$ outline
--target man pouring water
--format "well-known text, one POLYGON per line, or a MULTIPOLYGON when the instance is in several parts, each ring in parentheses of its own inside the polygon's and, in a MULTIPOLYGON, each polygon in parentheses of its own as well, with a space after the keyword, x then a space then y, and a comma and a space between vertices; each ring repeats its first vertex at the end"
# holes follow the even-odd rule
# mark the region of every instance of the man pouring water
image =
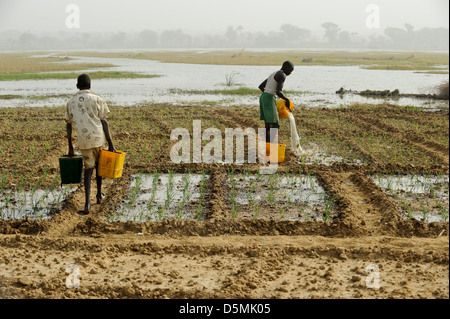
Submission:
POLYGON ((271 127, 277 131, 279 128, 279 119, 276 101, 276 96, 277 96, 284 100, 287 108, 291 111, 289 99, 284 95, 282 90, 287 76, 288 76, 293 72, 294 68, 293 62, 285 61, 282 65, 281 69, 272 73, 267 79, 260 84, 259 89, 263 92, 260 97, 260 119, 265 121, 266 137, 266 143, 273 143, 276 133, 271 136, 270 131, 271 127))

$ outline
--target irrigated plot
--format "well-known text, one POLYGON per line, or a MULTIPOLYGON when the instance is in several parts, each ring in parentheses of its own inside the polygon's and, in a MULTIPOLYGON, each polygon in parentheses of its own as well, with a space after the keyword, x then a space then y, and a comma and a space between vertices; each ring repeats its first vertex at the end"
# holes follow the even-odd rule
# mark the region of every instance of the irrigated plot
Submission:
POLYGON ((51 218, 51 213, 62 209, 62 202, 72 193, 78 188, 71 185, 65 185, 65 186, 52 189, 34 189, 30 191, 19 191, 3 190, 0 194, 0 218, 5 219, 21 219, 28 217, 31 219, 38 219, 47 220, 51 218))
MULTIPOLYGON (((325 149, 321 149, 317 144, 313 143, 309 143, 303 147, 305 153, 298 157, 298 163, 305 165, 323 165, 328 166, 332 165, 336 163, 345 163, 353 165, 363 165, 364 163, 363 161, 357 158, 348 156, 342 157, 346 155, 337 155, 331 151, 326 147, 325 149)), ((351 149, 349 153, 352 153, 351 149)), ((357 155, 356 153, 351 155, 357 155)))
POLYGON ((183 219, 191 219, 204 220, 207 210, 205 206, 205 198, 209 191, 205 188, 210 176, 204 172, 201 174, 176 174, 171 172, 168 174, 160 174, 156 172, 153 174, 141 174, 133 175, 129 193, 127 197, 123 202, 120 208, 108 217, 108 221, 135 221, 139 222, 150 221, 159 221, 172 218, 183 219))
POLYGON ((402 208, 402 216, 405 218, 413 218, 427 222, 448 222, 449 200, 449 175, 405 175, 401 176, 385 175, 377 175, 370 178, 388 194, 399 202, 402 208))
POLYGON ((233 171, 228 171, 227 187, 228 193, 227 199, 230 209, 232 219, 236 217, 258 219, 284 220, 303 221, 313 220, 328 221, 336 216, 336 211, 333 198, 331 198, 319 184, 315 176, 302 174, 281 174, 277 173, 268 175, 261 175, 239 174, 235 175, 233 171))

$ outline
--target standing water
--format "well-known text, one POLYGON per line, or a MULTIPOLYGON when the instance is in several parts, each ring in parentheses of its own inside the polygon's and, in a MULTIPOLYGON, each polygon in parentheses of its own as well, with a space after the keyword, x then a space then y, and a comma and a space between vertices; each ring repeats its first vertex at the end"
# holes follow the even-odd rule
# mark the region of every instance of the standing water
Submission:
MULTIPOLYGON (((161 76, 156 78, 110 79, 99 79, 94 81, 92 90, 99 94, 111 105, 130 106, 145 103, 169 103, 175 105, 193 104, 227 106, 255 106, 258 102, 258 94, 223 94, 219 90, 235 89, 241 87, 257 89, 262 80, 270 73, 276 70, 279 66, 211 65, 176 63, 162 63, 155 61, 137 59, 115 58, 83 57, 72 55, 67 63, 90 63, 111 64, 115 67, 79 71, 79 73, 101 71, 137 72, 143 74, 152 74, 161 76), (231 74, 238 74, 236 81, 231 87, 226 84, 226 77, 231 74)), ((296 105, 307 107, 338 107, 342 105, 349 105, 355 102, 377 104, 384 102, 428 108, 448 108, 448 101, 440 101, 402 97, 397 99, 364 97, 357 94, 336 95, 336 90, 342 87, 353 91, 374 90, 392 90, 397 89, 402 93, 425 93, 443 81, 448 81, 448 74, 425 74, 402 70, 370 70, 355 66, 298 66, 290 77, 286 90, 291 91, 290 96, 296 105)), ((35 106, 64 106, 68 99, 62 95, 71 95, 75 90, 75 79, 63 80, 48 80, 1 81, 0 95, 17 97, 10 99, 0 99, 0 107, 35 106)))

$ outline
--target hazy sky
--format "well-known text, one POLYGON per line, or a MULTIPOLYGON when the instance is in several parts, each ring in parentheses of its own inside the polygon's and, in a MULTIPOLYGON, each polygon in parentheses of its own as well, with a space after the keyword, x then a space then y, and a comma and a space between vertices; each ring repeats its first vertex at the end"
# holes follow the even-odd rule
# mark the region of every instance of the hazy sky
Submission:
POLYGON ((410 23, 417 29, 424 27, 449 27, 449 0, 443 0, 264 0, 127 0, 123 1, 109 0, 0 0, 0 31, 8 30, 33 31, 57 31, 64 30, 74 32, 121 31, 139 31, 145 29, 160 31, 167 29, 180 29, 189 34, 210 33, 224 33, 227 27, 242 25, 245 31, 279 31, 281 24, 288 23, 317 32, 323 30, 320 25, 325 22, 334 22, 344 30, 357 32, 363 34, 381 31, 387 26, 403 27, 405 23, 410 23), (66 19, 70 13, 66 13, 67 4, 76 4, 80 10, 80 29, 70 29, 66 28, 66 19), (379 7, 380 29, 367 29, 366 19, 369 14, 365 10, 370 3, 379 7))

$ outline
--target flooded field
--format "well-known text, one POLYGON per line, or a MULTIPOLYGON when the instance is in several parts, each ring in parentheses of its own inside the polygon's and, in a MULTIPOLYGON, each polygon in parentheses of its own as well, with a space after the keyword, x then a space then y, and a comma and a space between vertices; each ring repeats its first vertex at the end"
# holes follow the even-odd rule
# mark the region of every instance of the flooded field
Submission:
POLYGON ((51 218, 52 214, 63 209, 63 202, 68 199, 69 195, 74 192, 78 188, 71 185, 67 185, 62 187, 58 187, 54 189, 34 189, 30 191, 16 191, 6 190, 0 193, 0 218, 5 219, 18 219, 47 220, 51 218))
POLYGON ((156 171, 155 174, 145 174, 133 175, 130 187, 131 190, 122 206, 113 214, 107 218, 111 221, 117 220, 138 222, 141 221, 161 221, 167 219, 193 219, 201 221, 205 219, 207 210, 205 207, 205 198, 210 192, 206 188, 209 178, 207 174, 176 174, 171 172, 168 174, 158 174, 156 171))
MULTIPOLYGON (((279 68, 279 65, 267 66, 193 64, 179 63, 164 63, 149 60, 79 56, 75 54, 66 56, 69 60, 57 63, 77 63, 97 65, 111 65, 113 67, 84 70, 77 72, 116 71, 159 76, 154 78, 102 79, 93 81, 92 90, 104 97, 110 105, 136 105, 162 103, 168 103, 174 105, 248 106, 257 105, 259 96, 258 86, 270 74, 279 68), (223 94, 222 90, 238 89, 242 87, 256 90, 250 94, 223 94)), ((420 94, 431 94, 435 92, 435 87, 448 79, 448 74, 438 74, 420 73, 409 70, 375 70, 357 66, 313 66, 298 66, 286 82, 284 90, 293 92, 288 94, 295 106, 332 108, 349 105, 355 102, 377 104, 383 102, 394 103, 398 105, 410 105, 432 109, 448 108, 448 102, 431 99, 418 99, 406 97, 388 98, 363 97, 357 94, 339 95, 335 93, 342 87, 353 91, 376 90, 398 90, 402 93, 420 94)), ((40 80, 2 81, 0 96, 12 96, 8 100, 0 99, 0 107, 15 107, 56 106, 65 104, 69 96, 76 91, 74 80, 40 80)), ((61 53, 51 53, 45 56, 61 55, 61 53)))
POLYGON ((396 199, 400 204, 403 218, 413 218, 427 222, 448 222, 449 204, 449 175, 443 175, 428 176, 418 175, 394 176, 386 175, 372 176, 372 180, 392 197, 396 199))
POLYGON ((329 221, 337 215, 335 211, 333 200, 318 183, 317 179, 314 176, 294 173, 290 174, 253 175, 249 174, 236 174, 232 171, 228 171, 227 187, 226 187, 228 195, 226 199, 232 218, 250 218, 254 220, 260 219, 277 220, 305 221, 314 220, 329 221))

